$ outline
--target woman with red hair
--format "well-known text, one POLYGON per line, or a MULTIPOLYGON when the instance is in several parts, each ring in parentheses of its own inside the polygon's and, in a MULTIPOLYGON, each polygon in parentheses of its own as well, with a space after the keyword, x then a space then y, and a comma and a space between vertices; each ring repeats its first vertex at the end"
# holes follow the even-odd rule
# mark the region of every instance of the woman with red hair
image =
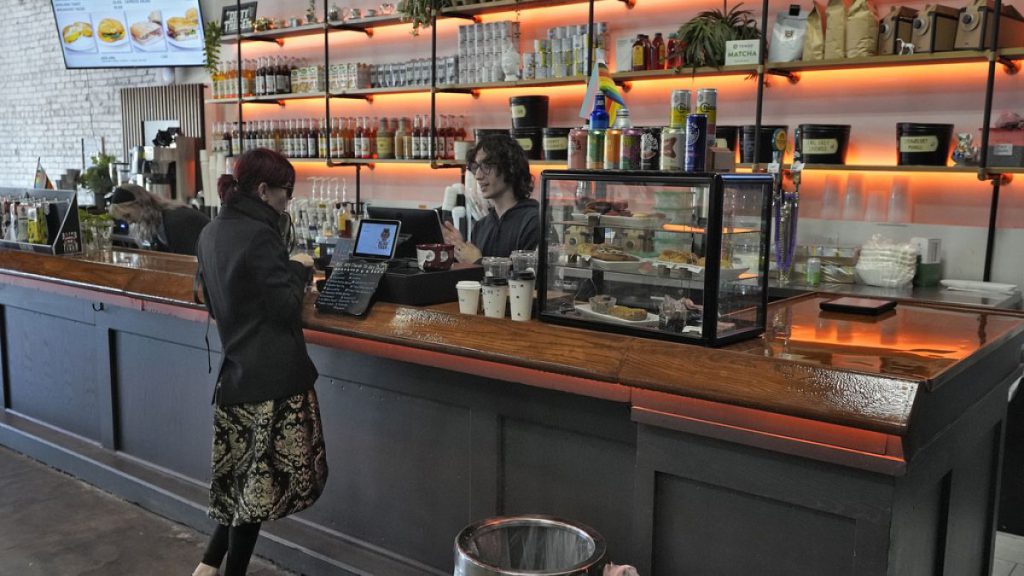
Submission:
POLYGON ((194 576, 215 576, 226 555, 224 576, 245 575, 262 523, 298 512, 312 505, 321 494, 328 474, 317 397, 313 386, 318 374, 306 350, 301 323, 303 299, 312 260, 289 259, 281 224, 288 221, 285 211, 294 187, 295 170, 284 156, 265 148, 244 152, 235 165, 234 175, 222 175, 217 186, 224 205, 217 218, 204 229, 198 241, 198 257, 208 312, 216 320, 224 356, 214 394, 214 430, 209 515, 218 523, 194 576))

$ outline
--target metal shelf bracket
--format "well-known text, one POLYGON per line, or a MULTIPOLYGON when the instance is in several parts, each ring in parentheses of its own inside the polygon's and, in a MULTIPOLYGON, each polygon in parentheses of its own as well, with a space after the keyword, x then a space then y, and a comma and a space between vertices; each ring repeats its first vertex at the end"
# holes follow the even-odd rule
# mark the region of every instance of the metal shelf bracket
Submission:
POLYGON ((797 72, 785 70, 773 69, 766 69, 766 73, 774 76, 778 76, 786 78, 790 84, 797 84, 800 79, 800 74, 797 72))
POLYGON ((1021 69, 1021 62, 1013 58, 1001 55, 996 57, 996 61, 1002 65, 1006 74, 1011 75, 1018 73, 1021 69))

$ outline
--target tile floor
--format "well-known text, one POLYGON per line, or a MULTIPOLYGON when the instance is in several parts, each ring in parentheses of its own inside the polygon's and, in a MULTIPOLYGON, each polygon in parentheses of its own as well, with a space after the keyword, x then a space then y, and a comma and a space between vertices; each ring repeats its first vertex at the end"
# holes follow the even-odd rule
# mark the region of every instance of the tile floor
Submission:
POLYGON ((997 536, 995 555, 996 559, 993 569, 993 576, 1024 576, 1024 537, 1019 536, 1012 534, 999 532, 997 536))

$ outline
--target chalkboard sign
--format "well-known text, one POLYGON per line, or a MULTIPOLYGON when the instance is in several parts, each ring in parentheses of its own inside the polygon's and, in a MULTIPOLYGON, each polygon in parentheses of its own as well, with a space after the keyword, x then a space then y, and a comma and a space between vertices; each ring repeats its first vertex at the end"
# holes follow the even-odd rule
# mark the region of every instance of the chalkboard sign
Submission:
POLYGON ((321 311, 361 316, 365 314, 371 305, 373 297, 387 269, 387 262, 358 262, 348 261, 335 268, 326 283, 315 304, 316 308, 321 311))

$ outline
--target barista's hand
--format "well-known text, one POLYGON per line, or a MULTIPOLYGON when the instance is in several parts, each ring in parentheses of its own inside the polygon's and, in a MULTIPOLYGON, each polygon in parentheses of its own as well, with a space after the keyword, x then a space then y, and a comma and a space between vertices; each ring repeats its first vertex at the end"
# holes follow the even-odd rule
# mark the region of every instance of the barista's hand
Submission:
POLYGON ((290 255, 290 260, 297 262, 308 268, 312 268, 314 264, 312 257, 305 253, 297 253, 291 256, 290 255))
POLYGON ((444 242, 450 244, 457 245, 465 242, 465 241, 460 231, 450 222, 444 220, 442 231, 444 242))
POLYGON ((454 246, 455 250, 455 258, 460 263, 474 263, 482 257, 481 251, 474 245, 466 241, 458 229, 451 223, 446 221, 443 226, 442 231, 445 242, 454 246))
POLYGON ((474 263, 482 258, 482 254, 479 248, 471 243, 465 242, 455 243, 455 258, 460 263, 474 263))

